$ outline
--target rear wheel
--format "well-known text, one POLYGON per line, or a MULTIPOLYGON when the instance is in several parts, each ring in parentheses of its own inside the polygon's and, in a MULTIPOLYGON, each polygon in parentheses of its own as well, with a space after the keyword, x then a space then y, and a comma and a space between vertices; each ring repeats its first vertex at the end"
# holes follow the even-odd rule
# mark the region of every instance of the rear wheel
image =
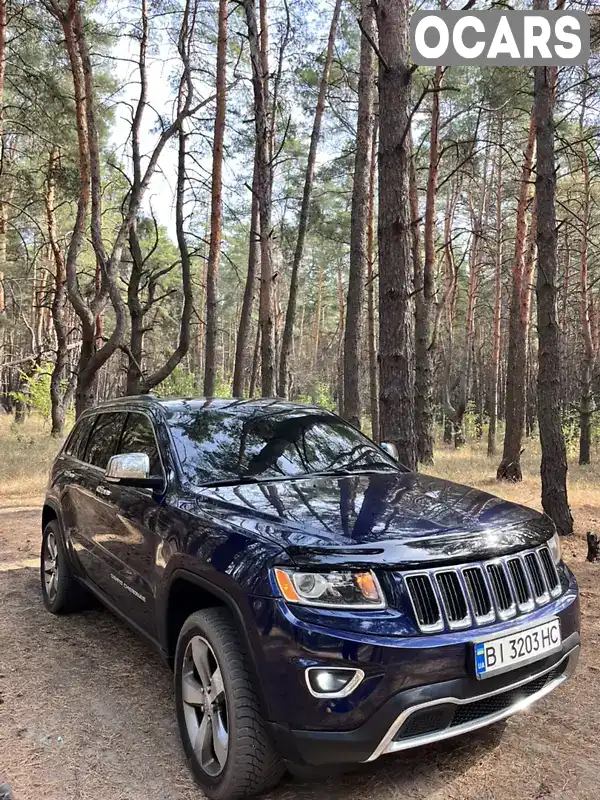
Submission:
POLYGON ((72 575, 60 533, 59 526, 57 520, 52 520, 46 526, 43 532, 40 565, 40 574, 42 594, 44 605, 50 612, 55 614, 66 613, 79 610, 85 606, 85 592, 72 575))
POLYGON ((177 714, 182 742, 191 767, 202 790, 212 800, 238 800, 264 791, 276 784, 282 776, 284 768, 272 745, 262 716, 246 653, 240 648, 240 635, 228 610, 221 607, 193 613, 183 625, 178 641, 175 660, 175 690, 177 714))

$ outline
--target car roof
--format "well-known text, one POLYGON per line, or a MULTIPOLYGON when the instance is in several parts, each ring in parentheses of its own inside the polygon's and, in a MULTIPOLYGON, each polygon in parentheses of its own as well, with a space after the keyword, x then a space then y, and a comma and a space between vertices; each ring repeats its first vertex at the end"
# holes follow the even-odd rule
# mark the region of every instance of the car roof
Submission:
POLYGON ((230 413, 239 413, 244 416, 258 412, 271 413, 302 411, 317 411, 321 413, 332 413, 319 406, 292 402, 281 398, 257 398, 253 399, 229 398, 206 398, 196 397, 160 398, 153 395, 140 395, 123 397, 105 401, 95 406, 89 411, 128 408, 160 408, 169 416, 181 412, 196 412, 206 410, 219 410, 230 413))

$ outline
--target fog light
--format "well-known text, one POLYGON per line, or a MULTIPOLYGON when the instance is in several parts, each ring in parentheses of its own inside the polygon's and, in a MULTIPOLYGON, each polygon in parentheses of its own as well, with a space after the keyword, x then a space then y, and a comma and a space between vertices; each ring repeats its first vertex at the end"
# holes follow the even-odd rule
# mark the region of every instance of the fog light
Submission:
POLYGON ((364 673, 361 669, 347 668, 325 668, 311 667, 306 669, 306 680, 308 688, 312 695, 319 698, 340 698, 348 696, 360 683, 364 677, 364 673))

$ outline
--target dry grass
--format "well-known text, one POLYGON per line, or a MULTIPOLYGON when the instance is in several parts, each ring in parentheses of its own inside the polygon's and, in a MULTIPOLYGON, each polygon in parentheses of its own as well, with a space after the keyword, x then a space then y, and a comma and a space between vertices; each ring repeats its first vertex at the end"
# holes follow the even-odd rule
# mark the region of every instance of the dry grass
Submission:
POLYGON ((43 494, 47 479, 50 465, 62 442, 51 437, 49 425, 39 417, 33 416, 29 418, 22 424, 15 424, 12 417, 3 414, 0 418, 0 506, 5 507, 22 504, 24 498, 39 497, 43 494))

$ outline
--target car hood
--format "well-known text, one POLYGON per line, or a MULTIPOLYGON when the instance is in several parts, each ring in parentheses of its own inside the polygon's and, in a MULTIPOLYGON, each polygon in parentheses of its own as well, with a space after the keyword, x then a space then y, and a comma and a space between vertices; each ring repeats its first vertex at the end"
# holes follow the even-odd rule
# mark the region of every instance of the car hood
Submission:
POLYGON ((198 498, 233 523, 279 543, 297 566, 381 566, 409 568, 434 563, 449 563, 490 558, 542 544, 553 534, 552 523, 547 517, 526 507, 503 500, 486 492, 422 474, 397 472, 380 472, 342 477, 310 477, 200 489, 198 498))

